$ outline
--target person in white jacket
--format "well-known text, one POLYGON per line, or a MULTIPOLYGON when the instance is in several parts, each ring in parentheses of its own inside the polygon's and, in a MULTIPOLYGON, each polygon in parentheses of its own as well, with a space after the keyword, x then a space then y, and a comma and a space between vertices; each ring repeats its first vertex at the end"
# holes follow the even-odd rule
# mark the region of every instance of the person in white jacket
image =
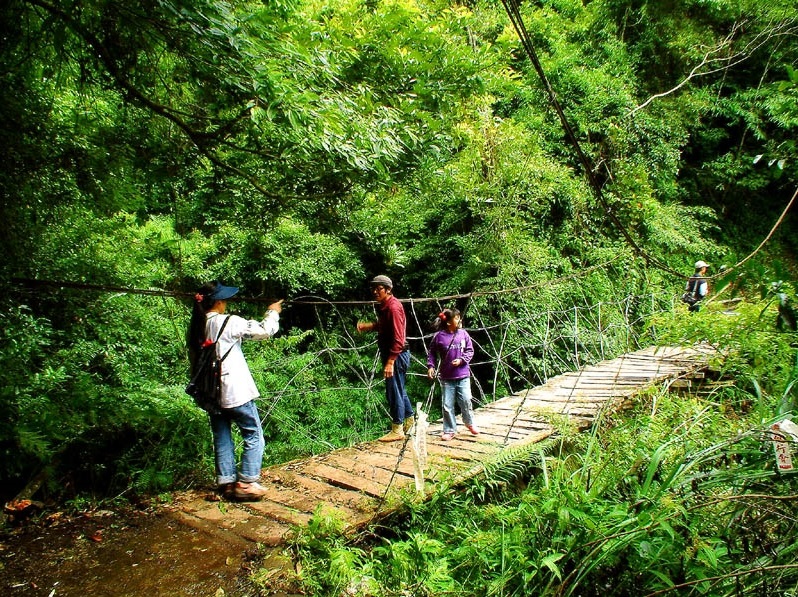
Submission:
POLYGON ((226 356, 222 364, 221 381, 221 412, 209 414, 214 444, 216 479, 219 493, 227 499, 260 500, 267 490, 259 484, 265 442, 255 400, 260 396, 244 356, 241 346, 243 340, 263 340, 271 337, 278 331, 282 300, 269 305, 263 321, 248 320, 236 315, 225 315, 227 301, 238 292, 238 288, 214 281, 204 285, 196 294, 188 335, 189 354, 192 362, 204 342, 217 340, 217 357, 226 356), (236 468, 235 446, 232 434, 232 423, 238 427, 244 442, 240 468, 236 468))

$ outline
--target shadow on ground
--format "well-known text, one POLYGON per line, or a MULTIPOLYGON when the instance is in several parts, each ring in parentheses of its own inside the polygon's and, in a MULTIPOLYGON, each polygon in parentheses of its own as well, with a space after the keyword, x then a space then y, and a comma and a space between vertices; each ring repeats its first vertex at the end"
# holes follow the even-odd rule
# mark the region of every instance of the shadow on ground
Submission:
POLYGON ((214 596, 259 597, 263 595, 288 595, 278 587, 264 591, 255 586, 250 577, 253 570, 272 567, 276 570, 291 564, 277 549, 266 550, 249 541, 224 539, 181 524, 169 515, 168 508, 155 511, 97 511, 70 517, 63 514, 42 515, 39 519, 3 530, 0 536, 0 594, 7 596, 120 597, 149 595, 168 596, 214 596))

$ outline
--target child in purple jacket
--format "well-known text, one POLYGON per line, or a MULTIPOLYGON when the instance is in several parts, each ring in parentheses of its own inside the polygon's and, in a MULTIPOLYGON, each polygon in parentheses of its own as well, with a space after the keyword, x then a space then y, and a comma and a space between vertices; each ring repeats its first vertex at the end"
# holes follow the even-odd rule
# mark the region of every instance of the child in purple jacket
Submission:
POLYGON ((436 376, 436 368, 442 389, 443 432, 441 438, 445 441, 451 440, 456 433, 457 426, 455 416, 455 398, 459 404, 464 424, 472 435, 479 435, 479 431, 474 427, 470 381, 470 363, 474 355, 473 343, 468 333, 461 328, 461 315, 458 309, 446 309, 441 312, 433 323, 433 327, 437 330, 429 346, 427 362, 428 366, 428 377, 433 380, 436 376))

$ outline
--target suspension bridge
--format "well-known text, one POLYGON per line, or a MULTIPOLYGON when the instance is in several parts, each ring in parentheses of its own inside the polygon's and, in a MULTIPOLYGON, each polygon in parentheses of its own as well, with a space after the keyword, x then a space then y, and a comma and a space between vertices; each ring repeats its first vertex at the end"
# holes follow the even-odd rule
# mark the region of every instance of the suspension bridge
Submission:
POLYGON ((246 503, 221 503, 207 492, 195 491, 178 494, 171 513, 181 523, 225 538, 271 545, 282 544, 294 525, 307 525, 314 515, 334 515, 351 531, 390 515, 401 505, 403 495, 428 496, 444 483, 447 488, 479 474, 487 463, 505 451, 540 442, 556 434, 555 425, 564 423, 583 430, 609 414, 634 404, 635 398, 655 385, 702 376, 714 351, 705 344, 693 347, 650 347, 555 376, 542 384, 493 401, 474 411, 480 434, 473 437, 461 424, 454 440, 442 441, 440 424, 419 425, 418 433, 404 442, 383 443, 371 441, 270 467, 262 472, 262 483, 269 491, 262 501, 246 503), (414 458, 410 445, 422 446, 414 458))

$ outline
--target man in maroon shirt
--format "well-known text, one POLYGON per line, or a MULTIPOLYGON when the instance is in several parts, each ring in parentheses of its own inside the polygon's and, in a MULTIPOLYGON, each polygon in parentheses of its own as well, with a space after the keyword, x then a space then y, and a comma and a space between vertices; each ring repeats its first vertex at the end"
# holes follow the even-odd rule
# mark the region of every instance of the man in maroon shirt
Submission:
POLYGON ((372 295, 378 303, 378 317, 376 322, 357 322, 357 332, 376 331, 378 348, 383 366, 383 374, 385 381, 386 393, 392 424, 392 430, 378 440, 385 442, 403 440, 406 433, 410 433, 414 423, 414 412, 405 388, 406 374, 410 361, 410 357, 406 339, 406 319, 404 310, 400 302, 392 293, 392 280, 384 275, 378 275, 370 282, 372 295))

